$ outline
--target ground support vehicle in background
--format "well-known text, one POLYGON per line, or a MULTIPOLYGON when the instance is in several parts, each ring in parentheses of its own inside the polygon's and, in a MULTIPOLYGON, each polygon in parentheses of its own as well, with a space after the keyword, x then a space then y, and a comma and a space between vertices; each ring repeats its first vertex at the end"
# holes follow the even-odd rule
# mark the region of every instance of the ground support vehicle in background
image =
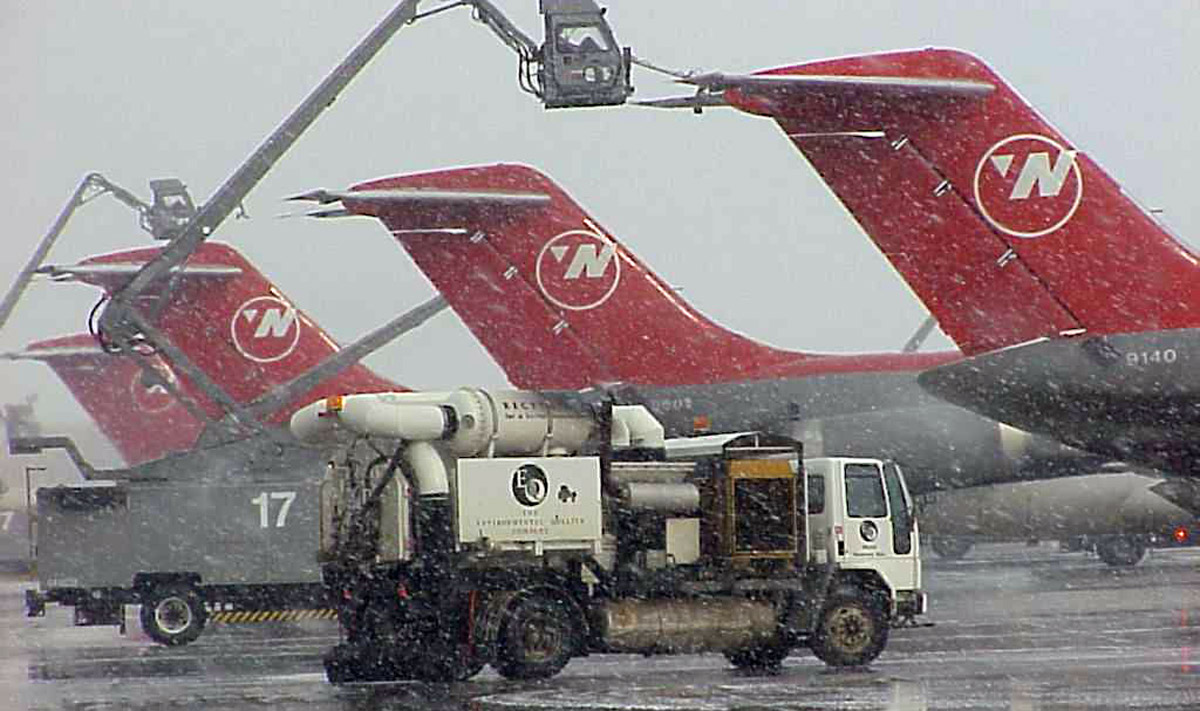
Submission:
POLYGON ((9 508, 0 508, 0 572, 24 572, 30 570, 32 560, 29 532, 31 525, 26 513, 23 509, 9 508))
POLYGON ((140 623, 147 636, 164 645, 181 645, 196 640, 208 622, 261 622, 334 616, 321 581, 316 553, 319 543, 319 486, 324 467, 310 450, 290 458, 291 471, 240 472, 223 479, 173 480, 153 479, 110 482, 106 485, 42 488, 37 495, 38 534, 36 557, 38 589, 26 591, 26 615, 43 616, 48 602, 74 607, 75 625, 115 625, 125 632, 125 605, 140 605, 140 623))
POLYGON ((463 680, 490 664, 505 678, 553 677, 574 657, 594 652, 663 653, 722 652, 736 668, 775 669, 793 649, 806 645, 830 665, 866 665, 884 649, 892 623, 923 613, 918 535, 900 470, 877 460, 836 458, 801 461, 800 443, 753 432, 667 444, 657 421, 641 406, 605 406, 589 415, 567 412, 532 392, 461 390, 452 393, 359 395, 318 402, 295 414, 291 428, 302 439, 345 429, 363 436, 338 456, 322 495, 324 573, 346 640, 326 655, 326 673, 332 683, 402 679, 463 680))
POLYGON ((1150 549, 1178 548, 1195 546, 1200 539, 1200 519, 1188 525, 1181 525, 1141 535, 1109 536, 1077 536, 1060 541, 1060 548, 1068 553, 1081 551, 1094 553, 1102 560, 1112 566, 1131 566, 1140 561, 1150 549))

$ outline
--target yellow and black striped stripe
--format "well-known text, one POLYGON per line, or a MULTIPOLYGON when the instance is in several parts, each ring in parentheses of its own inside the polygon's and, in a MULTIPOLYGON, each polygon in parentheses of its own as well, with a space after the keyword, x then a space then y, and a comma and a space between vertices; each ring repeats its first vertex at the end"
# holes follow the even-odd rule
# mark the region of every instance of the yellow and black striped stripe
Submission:
POLYGON ((293 609, 289 610, 260 610, 220 611, 209 613, 209 621, 216 623, 235 624, 311 620, 334 620, 337 616, 336 610, 330 609, 293 609))

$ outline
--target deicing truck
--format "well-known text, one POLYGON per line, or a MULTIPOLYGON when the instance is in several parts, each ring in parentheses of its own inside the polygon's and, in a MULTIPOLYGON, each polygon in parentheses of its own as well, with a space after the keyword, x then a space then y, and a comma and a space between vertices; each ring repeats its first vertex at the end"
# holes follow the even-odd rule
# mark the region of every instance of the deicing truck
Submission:
POLYGON ((566 404, 531 392, 464 389, 451 392, 353 395, 323 399, 295 413, 290 426, 301 440, 344 439, 321 490, 323 577, 337 603, 343 641, 325 656, 326 675, 332 683, 402 679, 464 680, 489 664, 504 677, 521 679, 553 677, 574 657, 600 652, 649 654, 718 652, 737 668, 768 670, 802 646, 832 666, 866 665, 884 650, 890 626, 924 612, 917 527, 900 468, 878 460, 851 458, 802 459, 799 442, 753 432, 665 441, 661 425, 642 406, 566 404))

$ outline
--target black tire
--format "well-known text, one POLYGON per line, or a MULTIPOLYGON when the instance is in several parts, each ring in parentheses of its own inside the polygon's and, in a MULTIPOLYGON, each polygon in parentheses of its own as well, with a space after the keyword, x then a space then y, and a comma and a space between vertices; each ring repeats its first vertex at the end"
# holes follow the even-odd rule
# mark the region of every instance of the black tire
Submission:
POLYGON ((569 662, 577 646, 577 632, 566 603, 559 599, 540 594, 531 594, 519 598, 512 607, 507 621, 500 632, 496 658, 493 664, 499 674, 509 679, 544 679, 554 676, 569 662))
POLYGON ((949 560, 958 560, 963 558, 973 549, 973 541, 963 538, 937 536, 929 538, 929 545, 939 557, 949 560))
POLYGON ((833 594, 826 603, 811 639, 810 644, 816 656, 830 666, 864 666, 876 659, 886 645, 890 627, 888 617, 878 597, 858 588, 842 588, 833 594))
POLYGON ((194 586, 184 583, 167 583, 152 587, 147 595, 143 595, 140 616, 142 630, 154 641, 167 646, 179 646, 187 644, 198 638, 206 626, 207 612, 200 594, 194 586))
POLYGON ((1113 535, 1101 537, 1096 544, 1096 553, 1103 562, 1112 567, 1132 567, 1137 565, 1145 556, 1147 549, 1145 540, 1138 536, 1113 535))
POLYGON ((737 650, 729 650, 724 653, 727 660, 738 670, 750 673, 776 673, 780 670, 783 661, 791 651, 787 646, 776 644, 764 644, 737 650))

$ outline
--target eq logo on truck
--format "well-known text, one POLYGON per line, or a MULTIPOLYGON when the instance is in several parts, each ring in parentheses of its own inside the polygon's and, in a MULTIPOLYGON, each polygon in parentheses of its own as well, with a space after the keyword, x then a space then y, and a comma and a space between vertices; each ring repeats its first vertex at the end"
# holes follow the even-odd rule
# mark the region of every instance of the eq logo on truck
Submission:
POLYGON ((621 267, 616 244, 593 223, 585 219, 586 229, 563 232, 550 239, 539 252, 536 263, 536 280, 539 288, 549 301, 562 308, 575 311, 591 309, 604 303, 615 291, 620 281, 621 267))
POLYGON ((974 178, 975 200, 986 220, 1003 233, 1020 238, 1037 238, 1058 230, 1073 217, 1082 199, 1083 185, 1076 152, 1047 137, 1031 134, 1017 134, 997 142, 979 159, 974 178))
POLYGON ((179 382, 175 374, 157 355, 148 360, 152 373, 140 369, 136 370, 130 383, 130 394, 137 407, 144 412, 155 413, 164 411, 177 403, 168 386, 178 389, 179 382))
POLYGON ((297 345, 300 337, 300 320, 294 307, 280 298, 273 296, 260 296, 251 299, 242 304, 235 313, 231 322, 231 335, 234 346, 245 358, 260 363, 276 362, 290 355, 297 345))
POLYGON ((528 507, 534 507, 540 504, 546 499, 549 489, 547 476, 539 466, 532 464, 523 464, 512 474, 511 487, 514 498, 522 505, 528 507))

